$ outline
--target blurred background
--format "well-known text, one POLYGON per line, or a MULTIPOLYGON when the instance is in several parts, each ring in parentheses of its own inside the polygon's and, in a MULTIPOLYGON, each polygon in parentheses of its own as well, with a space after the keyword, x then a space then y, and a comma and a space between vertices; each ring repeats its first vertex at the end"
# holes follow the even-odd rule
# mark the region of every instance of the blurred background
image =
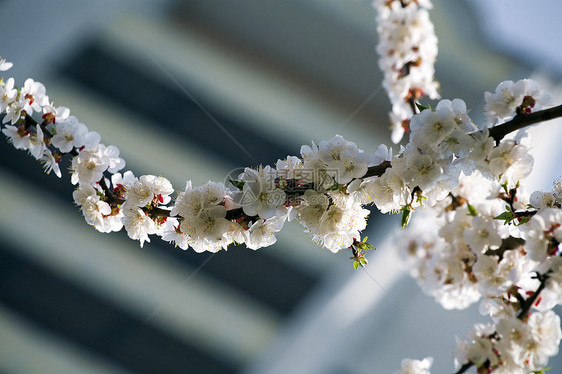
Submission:
MULTIPOLYGON (((156 239, 141 248, 124 233, 100 234, 86 224, 72 201, 69 176, 45 175, 36 160, 0 141, 0 373, 329 373, 392 373, 404 358, 434 357, 433 373, 451 372, 455 335, 463 336, 476 321, 486 321, 475 308, 447 313, 421 292, 401 268, 390 234, 400 225, 397 217, 372 214, 366 234, 377 248, 366 270, 354 271, 346 250, 335 255, 312 244, 297 223, 287 224, 274 245, 255 252, 239 246, 217 254, 185 252, 156 239)), ((340 134, 372 153, 380 143, 390 144, 387 113, 391 107, 381 86, 382 76, 377 66, 375 16, 369 1, 335 0, 0 0, 0 55, 15 65, 5 76, 14 76, 19 86, 28 76, 44 83, 54 104, 67 106, 89 129, 101 133, 103 143, 116 145, 134 175, 151 174, 166 176, 180 190, 189 178, 195 184, 223 180, 233 168, 272 164, 279 158, 299 154, 300 146, 340 134)), ((560 79, 562 59, 558 46, 560 5, 554 0, 534 2, 531 10, 526 1, 434 1, 432 16, 440 46, 436 73, 443 98, 464 98, 475 121, 482 121, 483 91, 493 91, 500 80, 518 80, 533 75, 544 84, 556 84, 560 79)), ((532 179, 532 188, 550 189, 552 178, 560 175, 562 125, 548 124, 537 129, 537 174, 532 179)), ((554 373, 562 369, 561 358, 550 360, 554 373)))

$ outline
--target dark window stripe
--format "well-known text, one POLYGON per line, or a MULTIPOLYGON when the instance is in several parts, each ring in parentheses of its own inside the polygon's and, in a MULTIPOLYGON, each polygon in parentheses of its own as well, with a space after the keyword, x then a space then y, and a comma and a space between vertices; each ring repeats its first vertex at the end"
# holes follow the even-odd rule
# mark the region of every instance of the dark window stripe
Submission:
MULTIPOLYGON (((235 167, 250 165, 257 163, 272 164, 279 158, 283 158, 290 154, 294 154, 296 150, 289 150, 283 145, 250 130, 235 119, 226 117, 210 104, 198 97, 195 91, 191 93, 242 146, 254 158, 251 159, 188 97, 155 65, 153 70, 147 71, 128 64, 96 44, 88 44, 64 65, 60 69, 61 75, 79 84, 85 89, 98 95, 102 99, 128 110, 150 122, 161 131, 185 141, 186 147, 196 146, 200 151, 221 159, 225 164, 235 167)), ((243 86, 239 94, 244 95, 243 86)), ((181 83, 191 91, 187 84, 181 83)))
POLYGON ((133 372, 146 373, 233 373, 237 370, 232 363, 227 363, 196 346, 196 341, 189 345, 128 314, 111 304, 98 298, 65 279, 17 255, 17 248, 8 249, 8 244, 0 240, 0 300, 8 307, 46 330, 62 337, 98 354, 133 372))

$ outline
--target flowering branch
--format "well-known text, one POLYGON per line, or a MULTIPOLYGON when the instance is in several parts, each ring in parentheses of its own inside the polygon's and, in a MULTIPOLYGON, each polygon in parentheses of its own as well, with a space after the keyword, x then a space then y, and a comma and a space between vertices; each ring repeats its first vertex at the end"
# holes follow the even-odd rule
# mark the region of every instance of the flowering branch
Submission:
MULTIPOLYGON (((425 206, 423 231, 413 229, 402 235, 404 253, 423 291, 435 297, 446 309, 461 309, 481 299, 480 311, 494 318, 494 324, 476 325, 468 343, 459 340, 455 362, 459 374, 476 365, 481 372, 523 373, 542 370, 557 351, 562 335, 559 318, 550 309, 562 299, 562 182, 558 182, 552 192, 537 191, 529 196, 519 190, 520 182, 531 173, 533 162, 526 140, 504 139, 506 135, 536 123, 562 117, 562 105, 541 111, 552 103, 549 95, 531 80, 501 82, 494 93, 485 92, 487 124, 475 125, 463 100, 441 100, 433 110, 417 104, 422 97, 438 98, 433 65, 437 52, 437 41, 427 10, 432 7, 430 0, 374 0, 378 22, 380 65, 385 75, 384 84, 392 104, 393 142, 398 142, 409 131, 408 143, 396 154, 382 144, 372 154, 359 149, 356 144, 336 134, 333 138, 301 147, 300 155, 278 160, 274 167, 247 168, 227 184, 211 182, 195 187, 188 180, 183 190, 176 192, 167 178, 151 175, 135 176, 131 171, 119 172, 126 166, 116 147, 102 144, 99 134, 92 132, 66 109, 50 103, 44 85, 29 78, 20 89, 15 86, 14 79, 0 80, 0 109, 4 133, 15 148, 25 150, 60 177, 59 161, 68 154, 71 159, 71 183, 77 186, 72 196, 88 224, 105 233, 125 229, 129 237, 144 244, 153 234, 184 249, 191 247, 197 252, 226 250, 231 243, 243 243, 252 250, 272 245, 285 222, 297 220, 314 241, 334 253, 349 247, 355 269, 367 265, 366 251, 375 249, 362 235, 369 212, 364 205, 373 204, 383 213, 402 212, 402 225, 406 227, 415 209, 425 206)), ((401 373, 428 374, 432 359, 404 360, 401 373)), ((0 58, 0 72, 12 66, 0 58)))
MULTIPOLYGON (((537 273, 536 277, 540 282, 538 288, 533 292, 531 296, 526 299, 521 305, 521 309, 517 315, 517 319, 521 320, 525 320, 529 317, 528 313, 538 298, 542 290, 546 287, 546 283, 549 277, 550 269, 547 273, 543 274, 537 273)), ((455 374, 460 374, 464 373, 473 366, 476 364, 471 361, 467 361, 469 362, 464 363, 455 374)), ((498 339, 498 335, 496 331, 492 334, 490 334, 490 338, 498 339)), ((484 366, 488 372, 489 368, 485 365, 489 366, 491 361, 487 360, 484 366)), ((510 339, 507 335, 504 339, 510 339)))

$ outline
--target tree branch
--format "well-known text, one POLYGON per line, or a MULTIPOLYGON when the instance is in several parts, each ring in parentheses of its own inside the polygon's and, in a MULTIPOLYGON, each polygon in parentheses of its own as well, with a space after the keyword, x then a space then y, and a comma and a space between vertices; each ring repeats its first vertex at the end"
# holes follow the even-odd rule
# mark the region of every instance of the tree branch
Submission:
POLYGON ((508 134, 512 132, 537 123, 546 121, 561 117, 562 117, 562 105, 560 105, 555 107, 527 114, 517 114, 512 120, 489 129, 489 134, 495 141, 497 143, 503 139, 508 134))
POLYGON ((527 315, 532 306, 535 302, 539 296, 540 292, 546 287, 546 282, 549 277, 550 270, 544 274, 537 273, 537 278, 540 280, 540 284, 536 291, 528 298, 516 318, 523 320, 527 315))
POLYGON ((389 161, 385 161, 380 164, 375 166, 369 167, 367 173, 361 178, 366 178, 374 176, 379 176, 379 177, 383 175, 387 168, 391 167, 391 162, 389 161))
POLYGON ((158 207, 153 207, 149 209, 150 215, 150 216, 155 217, 170 217, 170 214, 171 210, 165 209, 158 207))
POLYGON ((471 362, 467 362, 469 363, 466 363, 462 366, 459 369, 455 374, 461 374, 465 372, 471 367, 473 366, 473 363, 471 362))
POLYGON ((125 201, 125 199, 119 198, 110 190, 105 181, 105 177, 103 175, 102 177, 98 183, 102 188, 104 192, 106 197, 109 201, 110 204, 114 204, 119 205, 123 204, 125 201))
POLYGON ((501 260, 505 252, 509 250, 513 250, 524 245, 525 244, 525 240, 511 236, 507 238, 502 240, 502 243, 499 248, 495 249, 491 249, 487 250, 484 254, 488 256, 497 255, 501 260))

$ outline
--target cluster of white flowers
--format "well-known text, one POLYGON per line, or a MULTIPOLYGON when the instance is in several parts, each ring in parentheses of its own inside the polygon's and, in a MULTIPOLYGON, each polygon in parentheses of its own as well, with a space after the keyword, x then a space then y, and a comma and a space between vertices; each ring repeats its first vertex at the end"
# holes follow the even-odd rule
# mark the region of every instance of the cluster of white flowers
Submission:
POLYGON ((90 184, 85 184, 78 187, 73 193, 74 202, 80 207, 87 223, 95 227, 98 231, 106 233, 114 231, 120 231, 123 226, 122 221, 123 215, 120 210, 112 208, 110 204, 102 199, 103 193, 99 187, 95 187, 90 184))
POLYGON ((477 324, 468 335, 468 341, 457 338, 457 347, 455 357, 455 364, 460 368, 465 362, 470 362, 479 367, 488 368, 489 372, 505 374, 526 374, 543 370, 547 366, 549 357, 557 354, 562 333, 560 326, 560 317, 550 310, 545 312, 536 311, 524 319, 519 318, 513 314, 500 319, 494 324, 477 324))
MULTIPOLYGON (((477 132, 469 133, 474 127, 466 116, 466 109, 457 101, 456 108, 461 120, 453 121, 446 115, 441 114, 439 104, 434 112, 424 111, 412 118, 412 142, 420 152, 420 157, 434 153, 449 159, 449 167, 459 165, 453 188, 430 209, 423 211, 420 218, 424 222, 413 222, 399 246, 413 276, 424 292, 433 296, 445 309, 462 309, 481 299, 480 312, 491 317, 494 323, 476 325, 468 336, 468 341, 457 339, 457 352, 455 360, 458 369, 473 365, 494 373, 527 373, 541 370, 546 367, 549 358, 557 353, 562 334, 559 317, 550 310, 562 302, 561 250, 562 236, 562 183, 558 180, 550 192, 539 191, 528 194, 521 183, 532 169, 533 159, 529 153, 530 141, 523 130, 510 139, 502 139, 496 146, 491 138, 482 138, 489 133, 488 128, 480 128, 477 132), (442 147, 445 144, 463 144, 458 148, 442 147), (456 141, 447 140, 454 132, 456 141)), ((517 82, 502 82, 496 90, 496 95, 486 94, 487 108, 494 108, 493 125, 537 110, 540 102, 546 103, 549 96, 532 81, 524 80, 517 82), (504 105, 509 92, 511 113, 504 105)), ((440 174, 436 173, 431 179, 438 179, 440 174)))
POLYGON ((513 81, 505 81, 499 84, 494 93, 486 92, 485 96, 486 100, 486 104, 485 111, 491 124, 498 123, 513 117, 513 113, 522 114, 529 113, 534 110, 538 110, 545 106, 552 105, 552 98, 550 94, 542 90, 536 82, 532 80, 525 79, 514 83, 513 81))
POLYGON ((377 30, 379 41, 376 49, 380 56, 379 65, 384 74, 383 85, 387 92, 392 105, 392 111, 390 115, 392 126, 392 142, 398 143, 409 126, 409 121, 415 111, 415 104, 421 97, 426 96, 434 99, 438 98, 437 88, 438 84, 434 79, 434 65, 437 54, 437 38, 435 34, 433 24, 430 20, 428 10, 432 8, 432 3, 428 0, 374 0, 372 4, 377 13, 377 30))

